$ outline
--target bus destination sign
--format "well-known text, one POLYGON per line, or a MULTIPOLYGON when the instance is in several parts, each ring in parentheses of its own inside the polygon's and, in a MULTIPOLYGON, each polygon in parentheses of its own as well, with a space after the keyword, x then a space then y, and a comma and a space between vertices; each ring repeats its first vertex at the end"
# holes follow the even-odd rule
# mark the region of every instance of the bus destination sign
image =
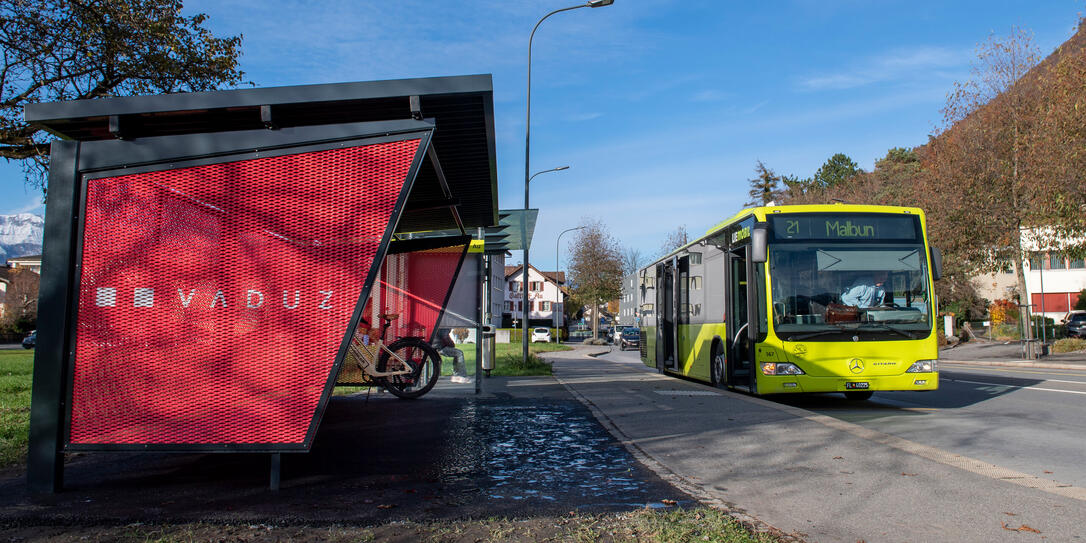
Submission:
POLYGON ((810 214, 776 215, 769 217, 775 240, 876 240, 917 241, 921 240, 918 217, 914 215, 892 215, 842 214, 810 214))

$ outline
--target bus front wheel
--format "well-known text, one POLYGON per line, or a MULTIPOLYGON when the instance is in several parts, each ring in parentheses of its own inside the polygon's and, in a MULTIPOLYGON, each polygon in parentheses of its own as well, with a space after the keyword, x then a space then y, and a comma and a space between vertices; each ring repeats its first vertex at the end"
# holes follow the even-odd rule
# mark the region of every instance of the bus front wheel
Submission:
POLYGON ((849 391, 844 393, 846 399, 854 401, 861 401, 870 399, 874 393, 871 391, 849 391))

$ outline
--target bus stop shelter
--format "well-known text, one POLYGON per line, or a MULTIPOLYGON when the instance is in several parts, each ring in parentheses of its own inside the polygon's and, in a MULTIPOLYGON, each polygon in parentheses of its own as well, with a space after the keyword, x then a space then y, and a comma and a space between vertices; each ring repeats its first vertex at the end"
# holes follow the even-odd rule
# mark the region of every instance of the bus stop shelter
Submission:
POLYGON ((379 312, 403 313, 392 335, 433 336, 472 241, 498 222, 492 84, 489 75, 248 89, 28 105, 25 118, 61 138, 52 144, 31 415, 28 481, 31 491, 52 493, 63 486, 63 453, 73 451, 306 452, 310 447, 342 368, 350 340, 364 319, 372 323, 379 312))

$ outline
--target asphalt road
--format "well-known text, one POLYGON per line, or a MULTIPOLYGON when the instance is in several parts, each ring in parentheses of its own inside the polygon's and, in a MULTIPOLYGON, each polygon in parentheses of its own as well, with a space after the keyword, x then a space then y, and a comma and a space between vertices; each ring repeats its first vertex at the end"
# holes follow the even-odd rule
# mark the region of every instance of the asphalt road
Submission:
POLYGON ((1086 539, 1086 505, 1083 500, 1086 477, 1082 436, 1086 434, 1086 371, 943 364, 940 390, 928 393, 878 393, 868 402, 851 402, 836 394, 776 398, 770 402, 802 419, 835 429, 831 431, 750 408, 771 403, 670 378, 660 377, 640 363, 636 352, 611 351, 598 359, 615 363, 594 368, 563 365, 572 385, 612 417, 622 433, 673 472, 692 476, 695 484, 778 528, 799 533, 814 541, 1016 540, 1027 533, 1012 531, 1024 524, 1052 541, 1086 539), (657 398, 649 410, 670 418, 665 442, 658 425, 641 422, 647 415, 634 410, 645 402, 631 399, 635 392, 641 396, 676 394, 667 403, 657 398), (601 370, 617 381, 630 381, 626 396, 597 387, 582 375, 601 370), (745 422, 761 428, 757 442, 732 426, 745 422), (711 464, 709 450, 729 451, 724 467, 711 464), (697 400, 703 404, 685 406, 679 390, 697 400), (762 465, 776 467, 754 477, 762 465), (804 452, 785 459, 782 451, 804 452), (751 456, 763 458, 763 463, 746 461, 751 456), (784 459, 797 465, 782 468, 784 459), (834 472, 834 461, 844 468, 834 472))
MULTIPOLYGON (((938 391, 877 393, 868 401, 852 402, 835 393, 773 398, 776 402, 802 408, 953 453, 978 459, 1033 475, 1086 488, 1086 386, 1086 370, 994 367, 944 363, 940 368, 940 387, 938 391)), ((640 365, 637 351, 620 352, 616 349, 601 358, 640 365)))

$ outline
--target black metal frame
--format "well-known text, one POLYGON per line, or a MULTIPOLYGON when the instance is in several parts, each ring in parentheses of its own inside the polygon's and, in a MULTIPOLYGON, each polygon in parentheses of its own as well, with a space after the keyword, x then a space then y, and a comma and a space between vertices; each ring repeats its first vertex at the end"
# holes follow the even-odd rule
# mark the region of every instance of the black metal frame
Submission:
MULTIPOLYGON (((99 451, 146 450, 180 452, 285 452, 309 450, 329 400, 350 336, 346 333, 333 368, 302 444, 115 444, 70 444, 71 397, 81 260, 86 187, 88 180, 115 175, 136 173, 373 144, 417 138, 420 142, 374 259, 382 262, 424 159, 434 159, 429 152, 434 126, 428 122, 408 120, 290 128, 276 131, 258 130, 234 133, 170 136, 133 141, 53 142, 52 151, 49 203, 40 294, 41 338, 35 357, 27 483, 33 492, 52 492, 63 486, 63 451, 99 451)), ((367 299, 379 266, 372 266, 359 299, 367 299)), ((350 322, 356 327, 361 310, 357 307, 350 322)))

